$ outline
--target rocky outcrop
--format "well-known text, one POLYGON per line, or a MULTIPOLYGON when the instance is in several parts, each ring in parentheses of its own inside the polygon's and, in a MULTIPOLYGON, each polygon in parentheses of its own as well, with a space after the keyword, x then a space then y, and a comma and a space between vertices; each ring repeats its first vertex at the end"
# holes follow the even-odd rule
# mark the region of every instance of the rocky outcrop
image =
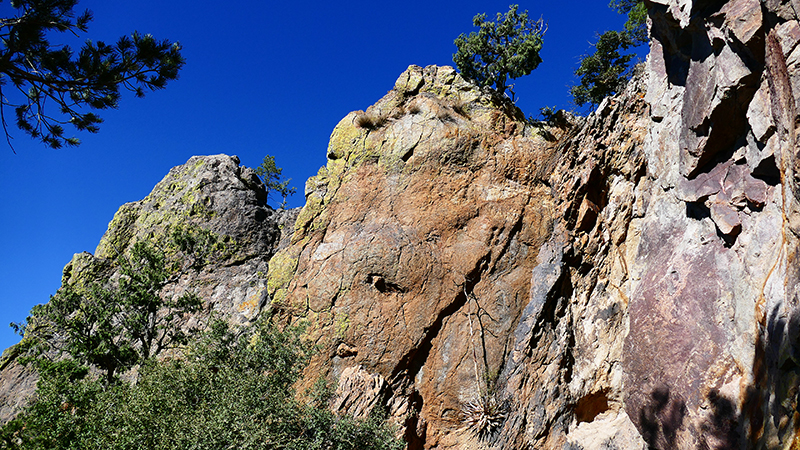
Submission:
POLYGON ((623 346, 627 328, 627 298, 621 290, 627 278, 625 263, 636 247, 627 247, 629 222, 644 209, 637 188, 645 172, 642 148, 649 123, 641 76, 622 97, 607 102, 587 121, 560 115, 553 124, 528 124, 511 104, 474 88, 449 68, 411 67, 399 78, 393 91, 365 112, 354 112, 341 121, 332 134, 327 166, 306 184, 307 205, 299 215, 291 245, 277 254, 270 264, 269 286, 274 313, 311 322, 310 335, 323 349, 308 369, 310 377, 325 374, 341 386, 365 386, 361 400, 358 389, 341 389, 333 403, 341 412, 360 412, 381 402, 404 428, 409 448, 480 448, 488 444, 500 448, 560 448, 569 444, 590 446, 599 439, 593 429, 604 428, 606 438, 644 445, 623 407, 623 346))
MULTIPOLYGON (((121 208, 95 254, 77 256, 65 271, 65 282, 74 282, 91 270, 114 276, 106 261, 140 238, 166 242, 171 230, 204 229, 221 243, 208 260, 188 262, 164 295, 196 290, 213 309, 241 324, 267 313, 279 324, 300 322, 319 350, 306 370, 307 385, 322 375, 338 386, 329 406, 343 414, 365 415, 376 408, 386 409, 412 449, 667 449, 798 448, 800 424, 797 401, 800 370, 797 255, 800 227, 797 142, 800 36, 796 2, 775 0, 694 1, 650 0, 651 54, 623 93, 607 99, 585 120, 561 113, 550 123, 530 123, 509 100, 472 86, 449 67, 410 67, 375 106, 347 115, 332 132, 326 165, 306 185, 306 206, 298 213, 276 213, 265 206, 263 188, 250 170, 227 156, 197 158, 171 172, 145 200, 121 208)), ((10 357, 3 364, 3 404, 16 405, 7 383, 31 383, 10 357)))
MULTIPOLYGON (((190 290, 204 300, 204 311, 186 323, 187 327, 206 322, 209 316, 224 317, 233 323, 247 324, 256 318, 267 303, 266 280, 269 259, 281 245, 287 245, 297 210, 274 210, 266 205, 267 194, 263 185, 252 169, 241 167, 238 158, 225 155, 192 157, 186 164, 173 168, 145 199, 123 205, 115 215, 94 254, 86 253, 76 254, 64 269, 62 283, 104 282, 115 278, 117 254, 125 254, 137 241, 146 240, 160 248, 179 269, 171 278, 161 293, 166 296, 179 296, 190 290), (200 251, 189 252, 179 249, 172 235, 177 232, 196 238, 198 250, 204 237, 205 248, 200 251)), ((0 423, 4 423, 16 413, 35 388, 36 374, 17 363, 21 345, 6 350, 0 363, 0 423)))
POLYGON ((797 274, 794 262, 797 249, 797 191, 795 177, 795 148, 796 98, 792 89, 798 78, 794 56, 800 30, 792 2, 740 0, 729 2, 653 2, 650 6, 653 36, 648 64, 652 123, 645 148, 648 172, 653 182, 648 201, 650 207, 642 219, 640 245, 630 270, 636 280, 631 284, 630 329, 625 345, 626 410, 652 448, 785 448, 796 443, 797 418, 796 414, 797 366, 797 274))
MULTIPOLYGON (((412 67, 400 76, 393 91, 365 112, 350 113, 334 129, 328 150, 328 165, 306 184, 307 203, 298 217, 291 245, 277 254, 270 264, 269 287, 275 313, 311 322, 309 334, 323 349, 308 368, 310 376, 327 375, 341 386, 350 384, 354 366, 382 379, 381 400, 404 425, 411 446, 459 446, 461 406, 478 397, 502 369, 510 353, 515 322, 528 300, 532 272, 540 249, 552 233, 554 200, 545 177, 557 161, 557 146, 525 122, 520 112, 508 103, 484 93, 462 79, 452 68, 412 67)), ((343 407, 361 402, 335 401, 343 407)), ((343 412, 357 412, 357 406, 343 408, 343 412)), ((372 393, 362 401, 375 402, 372 393)))
POLYGON ((649 2, 653 46, 645 68, 622 95, 608 99, 586 120, 535 129, 523 123, 512 108, 495 99, 492 115, 481 114, 492 101, 444 68, 409 68, 389 94, 365 113, 350 114, 333 133, 327 168, 308 183, 308 203, 297 223, 292 245, 277 255, 269 277, 275 312, 312 323, 311 335, 325 349, 309 370, 350 386, 370 380, 361 404, 351 389, 335 404, 345 411, 382 401, 404 425, 411 448, 783 448, 796 441, 798 376, 797 250, 796 106, 798 22, 792 2, 742 0, 731 2, 649 2), (522 197, 485 195, 490 192, 510 181, 522 197), (454 104, 478 114, 438 115, 454 104), (521 267, 531 278, 515 275, 521 267))

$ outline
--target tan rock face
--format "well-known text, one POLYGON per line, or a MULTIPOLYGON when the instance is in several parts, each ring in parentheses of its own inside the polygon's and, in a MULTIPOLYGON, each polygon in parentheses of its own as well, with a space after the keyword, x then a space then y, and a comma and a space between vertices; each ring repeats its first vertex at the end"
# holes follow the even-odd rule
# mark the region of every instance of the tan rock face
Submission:
POLYGON ((621 365, 627 302, 619 287, 626 277, 624 241, 644 163, 639 147, 646 134, 643 95, 635 86, 624 97, 608 103, 585 124, 563 116, 559 125, 527 125, 512 106, 482 93, 447 68, 412 66, 399 78, 394 90, 364 113, 354 112, 341 121, 331 136, 328 165, 307 183, 307 204, 296 222, 292 245, 278 253, 270 264, 270 292, 275 313, 310 323, 309 335, 324 348, 308 368, 309 381, 320 373, 343 386, 366 385, 361 399, 353 389, 339 390, 333 404, 343 412, 361 411, 375 403, 375 386, 381 386, 383 403, 402 426, 410 448, 480 448, 490 444, 504 448, 560 448, 568 442, 578 447, 591 433, 567 436, 570 429, 584 422, 583 430, 615 424, 605 437, 624 436, 632 442, 643 442, 622 409, 621 365), (481 413, 494 420, 480 431, 481 413))
POLYGON ((514 322, 527 302, 531 274, 540 247, 551 234, 555 203, 543 177, 558 156, 557 150, 520 119, 518 111, 507 103, 505 112, 449 68, 411 68, 398 79, 395 89, 365 113, 352 113, 341 121, 332 134, 327 167, 307 183, 307 203, 295 226, 294 243, 272 260, 297 268, 289 283, 273 282, 283 277, 277 264, 270 266, 270 284, 274 308, 312 323, 310 334, 325 348, 308 369, 309 374, 328 373, 333 380, 345 379, 349 367, 360 366, 389 380, 385 395, 397 414, 408 414, 410 426, 422 434, 411 439, 434 446, 460 427, 460 407, 486 390, 487 372, 494 381, 509 353, 514 322), (365 116, 381 124, 366 126, 365 116))

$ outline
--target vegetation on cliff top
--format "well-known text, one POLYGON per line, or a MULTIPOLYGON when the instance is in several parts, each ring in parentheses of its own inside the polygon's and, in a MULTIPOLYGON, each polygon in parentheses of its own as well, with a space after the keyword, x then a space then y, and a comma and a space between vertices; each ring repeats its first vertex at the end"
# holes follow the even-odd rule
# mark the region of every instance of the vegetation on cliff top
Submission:
MULTIPOLYGON (((480 29, 467 35, 461 34, 454 42, 458 50, 453 56, 453 61, 463 76, 481 86, 493 86, 501 94, 507 90, 507 78, 517 78, 531 73, 542 61, 540 55, 546 26, 541 18, 535 22, 529 19, 528 12, 518 13, 518 5, 511 5, 505 15, 497 14, 496 22, 486 21, 486 14, 475 15, 473 24, 480 29)), ((598 37, 594 52, 589 55, 584 55, 575 74, 580 77, 580 83, 569 90, 576 105, 597 104, 605 97, 619 92, 630 78, 630 63, 635 55, 623 52, 647 42, 646 11, 644 3, 639 0, 612 0, 609 6, 629 17, 622 31, 608 30, 598 37)), ((544 107, 542 113, 546 120, 553 115, 552 108, 544 107)))
POLYGON ((628 18, 622 31, 607 31, 600 35, 595 46, 595 51, 590 55, 585 55, 581 60, 579 67, 574 73, 580 77, 580 84, 573 86, 570 91, 577 105, 581 106, 587 103, 595 105, 600 103, 604 97, 620 92, 630 78, 630 63, 636 55, 624 52, 647 42, 646 9, 644 3, 638 0, 612 0, 609 6, 615 9, 622 14, 627 14, 628 18))
POLYGON ((461 34, 454 42, 458 49, 452 59, 464 77, 482 86, 494 86, 498 93, 506 92, 508 77, 514 79, 531 73, 542 61, 539 55, 542 48, 546 26, 542 19, 535 21, 529 18, 528 10, 518 14, 518 5, 511 5, 508 12, 504 14, 497 13, 496 22, 486 21, 486 14, 478 14, 473 19, 474 26, 479 27, 479 32, 472 32, 468 35, 461 34))
POLYGON ((296 187, 289 187, 289 183, 291 182, 291 178, 287 179, 283 179, 282 174, 282 169, 276 165, 274 156, 266 155, 259 166, 255 170, 256 174, 261 177, 266 189, 268 197, 272 191, 283 197, 279 208, 285 208, 288 197, 296 193, 296 187))

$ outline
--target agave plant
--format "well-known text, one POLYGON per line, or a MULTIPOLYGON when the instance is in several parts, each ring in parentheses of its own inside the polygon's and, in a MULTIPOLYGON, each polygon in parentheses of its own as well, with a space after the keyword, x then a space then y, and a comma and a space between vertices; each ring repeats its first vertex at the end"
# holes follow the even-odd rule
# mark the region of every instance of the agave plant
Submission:
POLYGON ((463 418, 462 422, 465 428, 472 432, 481 439, 486 439, 499 430, 505 419, 507 411, 507 407, 506 402, 499 401, 496 395, 480 395, 479 397, 466 403, 462 408, 463 418))

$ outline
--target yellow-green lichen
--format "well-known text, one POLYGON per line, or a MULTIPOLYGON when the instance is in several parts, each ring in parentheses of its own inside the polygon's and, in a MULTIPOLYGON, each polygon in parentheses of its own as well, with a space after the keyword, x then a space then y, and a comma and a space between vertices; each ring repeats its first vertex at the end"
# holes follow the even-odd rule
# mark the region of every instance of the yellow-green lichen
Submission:
POLYGON ((118 252, 127 248, 135 230, 135 225, 139 216, 139 209, 137 204, 126 204, 121 206, 109 224, 108 228, 95 251, 95 255, 99 258, 113 258, 118 252))
POLYGON ((344 340, 348 331, 350 327, 350 319, 347 313, 342 312, 336 315, 334 327, 335 335, 338 340, 344 340))
POLYGON ((288 286, 297 269, 299 261, 299 254, 303 247, 295 245, 278 252, 270 259, 267 277, 267 290, 274 304, 282 304, 285 300, 288 294, 288 286))
POLYGON ((334 160, 346 158, 353 149, 359 146, 359 141, 363 140, 363 135, 362 131, 354 125, 354 121, 359 114, 363 114, 360 110, 349 114, 339 122, 332 132, 329 142, 327 155, 329 160, 334 160))

